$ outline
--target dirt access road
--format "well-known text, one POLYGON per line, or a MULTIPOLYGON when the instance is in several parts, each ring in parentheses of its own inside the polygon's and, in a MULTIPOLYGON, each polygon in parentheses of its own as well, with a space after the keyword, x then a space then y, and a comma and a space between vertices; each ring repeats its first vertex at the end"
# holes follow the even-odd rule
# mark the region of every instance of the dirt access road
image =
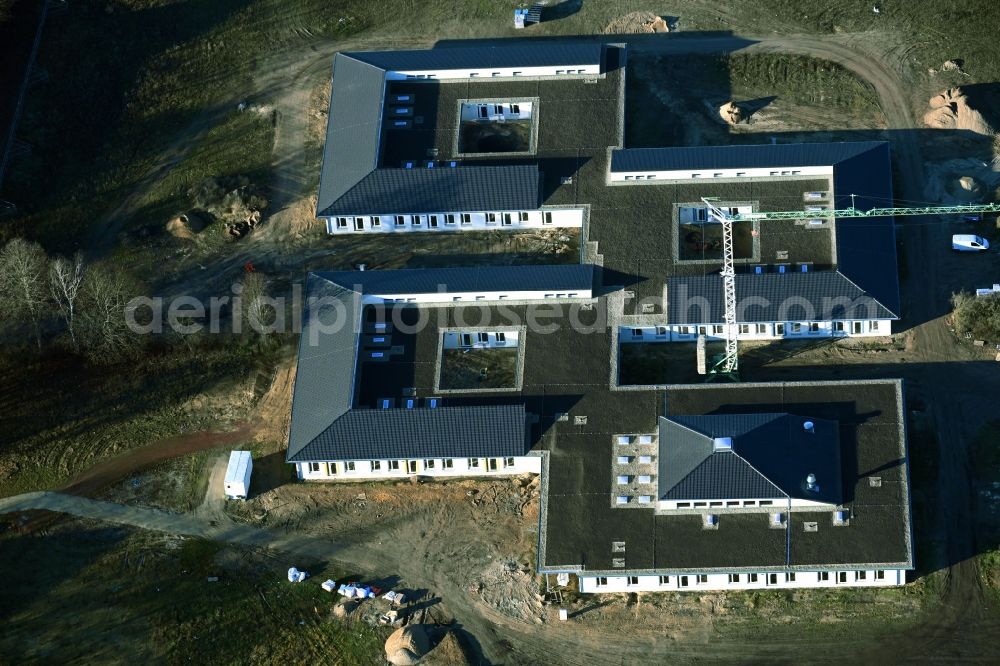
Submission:
MULTIPOLYGON (((811 654, 815 661, 869 660, 888 657, 895 661, 971 656, 988 644, 970 635, 991 636, 974 564, 966 559, 975 548, 972 512, 958 511, 961 516, 941 517, 938 529, 946 540, 951 562, 945 603, 932 622, 902 634, 875 638, 875 634, 850 641, 817 642, 813 636, 754 641, 714 638, 683 643, 604 632, 581 632, 575 623, 529 626, 486 613, 438 568, 412 557, 413 550, 385 548, 375 542, 338 546, 337 559, 349 563, 365 562, 368 568, 401 572, 411 583, 432 586, 448 598, 453 615, 478 641, 484 659, 496 663, 569 663, 673 661, 798 661, 788 655, 811 654)), ((751 43, 735 37, 701 37, 682 34, 629 40, 634 52, 664 54, 718 53, 734 50, 799 53, 837 62, 872 83, 878 93, 889 129, 913 129, 914 125, 900 72, 905 54, 873 43, 871 36, 836 35, 749 38, 751 43)), ((295 53, 282 53, 262 68, 255 93, 276 107, 278 122, 274 161, 281 210, 312 194, 316 174, 302 174, 300 161, 305 151, 303 95, 328 77, 330 59, 338 47, 377 48, 381 45, 368 42, 348 45, 315 43, 295 53)), ((969 468, 968 449, 973 420, 966 427, 942 440, 940 499, 962 508, 971 504, 970 484, 962 482, 969 468)), ((927 225, 909 225, 903 220, 900 230, 908 249, 910 275, 920 275, 923 283, 934 285, 942 272, 937 249, 945 230, 927 225)), ((924 179, 919 146, 902 132, 894 134, 893 148, 897 163, 901 197, 919 201, 924 179)), ((949 333, 939 318, 914 329, 911 345, 932 364, 949 333)), ((911 280, 905 291, 909 318, 919 322, 936 313, 941 293, 931 298, 911 280)), ((938 358, 943 370, 921 377, 932 397, 936 387, 972 386, 973 382, 945 357, 938 358)), ((956 415, 971 416, 957 401, 967 389, 946 400, 930 400, 937 424, 951 423, 956 415)), ((319 548, 327 553, 335 547, 329 540, 290 539, 280 542, 290 550, 319 548)), ((25 508, 52 501, 45 496, 23 497, 5 501, 1 506, 25 508)), ((88 500, 59 501, 58 510, 76 513, 88 500)), ((208 529, 196 516, 192 523, 174 524, 170 529, 198 531, 208 529)), ((396 41, 391 46, 431 46, 432 41, 416 41, 403 45, 396 41)), ((230 533, 234 539, 255 528, 242 527, 230 533)), ((891 366, 883 374, 893 374, 891 366)))

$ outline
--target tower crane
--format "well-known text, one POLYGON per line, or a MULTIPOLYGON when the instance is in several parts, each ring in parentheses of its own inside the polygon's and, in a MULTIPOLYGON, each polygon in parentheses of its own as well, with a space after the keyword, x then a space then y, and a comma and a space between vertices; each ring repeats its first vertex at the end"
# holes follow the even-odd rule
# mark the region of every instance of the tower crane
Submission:
POLYGON ((720 274, 723 278, 724 312, 723 336, 725 344, 724 354, 708 372, 714 377, 725 377, 738 382, 738 332, 736 318, 735 267, 733 245, 733 223, 743 221, 793 220, 812 219, 859 218, 928 215, 1000 213, 1000 203, 969 205, 912 207, 890 207, 861 210, 854 206, 855 195, 851 194, 852 206, 845 209, 823 209, 812 211, 776 211, 735 214, 723 210, 716 205, 718 197, 703 197, 702 200, 706 206, 710 217, 722 225, 723 237, 723 264, 720 274))

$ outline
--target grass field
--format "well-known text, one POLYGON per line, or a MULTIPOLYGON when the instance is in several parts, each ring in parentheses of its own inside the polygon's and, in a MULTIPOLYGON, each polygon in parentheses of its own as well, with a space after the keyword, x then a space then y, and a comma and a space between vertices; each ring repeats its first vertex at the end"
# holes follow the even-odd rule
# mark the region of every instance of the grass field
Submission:
POLYGON ((0 495, 14 495, 22 492, 56 487, 98 461, 179 433, 221 428, 245 417, 258 388, 258 369, 269 375, 269 357, 248 346, 236 344, 214 348, 204 347, 194 350, 153 353, 142 360, 125 366, 93 367, 71 358, 43 358, 29 362, 6 355, 0 357, 0 495))
POLYGON ((993 422, 982 431, 977 439, 974 460, 979 489, 979 512, 979 537, 982 547, 982 551, 978 558, 979 571, 983 582, 992 595, 994 602, 1000 602, 1000 485, 997 480, 1000 479, 1000 422, 993 422))
POLYGON ((16 573, 0 589, 0 620, 5 625, 0 640, 0 661, 18 655, 17 661, 55 663, 242 663, 381 664, 387 630, 332 618, 333 597, 319 588, 320 581, 345 575, 318 562, 295 562, 314 577, 294 586, 283 577, 286 563, 252 552, 194 539, 187 539, 76 520, 64 522, 44 534, 16 537, 9 531, 0 537, 0 569, 16 573), (218 576, 218 582, 208 582, 209 576, 218 576))
POLYGON ((517 387, 517 366, 519 351, 514 347, 498 349, 443 349, 440 382, 440 389, 451 390, 513 389, 517 387))

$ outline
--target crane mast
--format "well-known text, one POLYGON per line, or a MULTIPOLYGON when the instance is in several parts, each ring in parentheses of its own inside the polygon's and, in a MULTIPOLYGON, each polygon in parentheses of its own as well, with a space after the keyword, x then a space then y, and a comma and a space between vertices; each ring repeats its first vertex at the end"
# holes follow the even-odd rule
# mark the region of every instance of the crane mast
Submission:
POLYGON ((866 218, 902 216, 958 214, 1000 213, 1000 203, 969 205, 915 207, 892 207, 861 210, 854 207, 854 195, 852 195, 852 207, 844 209, 818 209, 811 211, 788 211, 754 212, 747 214, 731 213, 723 210, 715 204, 720 200, 715 197, 702 197, 711 218, 721 224, 723 233, 723 265, 720 273, 723 282, 724 316, 723 336, 726 350, 709 372, 713 377, 726 377, 738 381, 738 333, 736 317, 737 306, 735 288, 735 268, 733 244, 733 223, 743 221, 796 220, 844 218, 866 218))

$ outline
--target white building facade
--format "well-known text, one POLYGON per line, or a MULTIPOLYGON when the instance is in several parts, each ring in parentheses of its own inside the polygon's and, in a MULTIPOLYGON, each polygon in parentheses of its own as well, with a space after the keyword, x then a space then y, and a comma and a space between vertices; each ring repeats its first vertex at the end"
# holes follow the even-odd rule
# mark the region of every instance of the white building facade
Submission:
POLYGON ((470 477, 515 476, 525 474, 539 474, 541 470, 541 457, 529 455, 508 457, 440 458, 321 461, 295 463, 297 478, 306 481, 325 481, 378 480, 397 479, 412 476, 439 477, 470 477))
POLYGON ((717 572, 713 571, 651 574, 611 575, 578 575, 580 593, 683 592, 733 591, 765 589, 842 588, 903 586, 906 582, 906 571, 902 569, 864 568, 847 568, 843 569, 742 572, 717 572))
POLYGON ((505 230, 555 228, 579 228, 583 226, 585 210, 581 208, 548 207, 535 210, 503 211, 455 211, 415 214, 407 212, 392 212, 352 216, 321 217, 324 221, 327 233, 331 235, 361 233, 398 233, 485 230, 505 230))

